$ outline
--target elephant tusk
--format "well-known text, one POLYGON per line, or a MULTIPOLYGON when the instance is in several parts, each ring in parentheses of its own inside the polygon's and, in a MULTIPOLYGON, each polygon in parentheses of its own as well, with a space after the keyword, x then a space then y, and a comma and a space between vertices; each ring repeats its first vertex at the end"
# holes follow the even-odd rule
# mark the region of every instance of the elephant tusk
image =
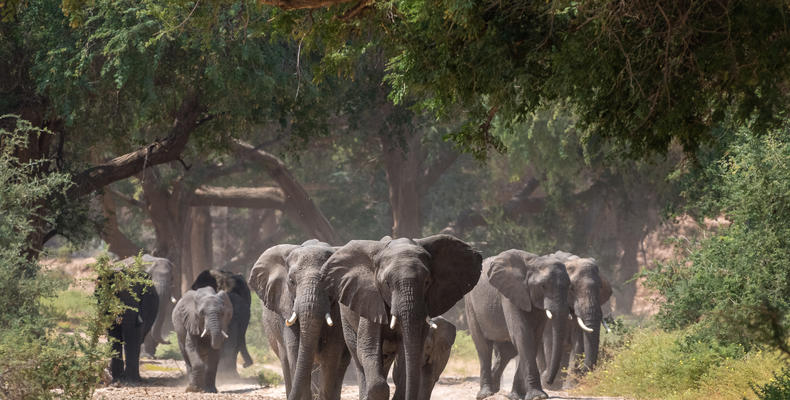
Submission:
POLYGON ((393 316, 392 314, 391 319, 389 326, 391 330, 394 330, 397 322, 397 318, 394 314, 393 316))
POLYGON ((140 315, 139 316, 138 314, 137 319, 138 324, 143 324, 144 322, 140 315))
POLYGON ((578 324, 581 328, 582 329, 587 332, 593 332, 593 329, 590 328, 586 326, 580 317, 577 317, 577 320, 578 324))
POLYGON ((325 315, 325 319, 328 326, 332 327, 333 326, 333 322, 331 318, 330 313, 326 313, 325 315))
POLYGON ((428 325, 429 325, 431 329, 437 329, 438 327, 438 325, 433 321, 432 320, 429 316, 426 316, 426 321, 428 325))
POLYGON ((203 336, 204 338, 207 333, 207 328, 204 328, 204 329, 200 336, 202 338, 203 336))
POLYGON ((605 320, 602 320, 602 323, 605 328, 607 332, 607 333, 611 333, 611 330, 605 320))
POLYGON ((229 338, 229 335, 223 330, 221 330, 221 334, 223 335, 225 339, 229 338))
POLYGON ((177 303, 177 299, 175 297, 171 296, 170 299, 171 303, 175 304, 177 303))
POLYGON ((546 310, 545 311, 546 315, 548 319, 552 319, 553 317, 552 313, 548 309, 546 310))
POLYGON ((290 327, 290 326, 294 325, 297 319, 297 315, 294 311, 290 318, 285 321, 286 326, 290 327))
POLYGON ((568 314, 568 318, 569 320, 573 320, 573 316, 572 314, 568 314))

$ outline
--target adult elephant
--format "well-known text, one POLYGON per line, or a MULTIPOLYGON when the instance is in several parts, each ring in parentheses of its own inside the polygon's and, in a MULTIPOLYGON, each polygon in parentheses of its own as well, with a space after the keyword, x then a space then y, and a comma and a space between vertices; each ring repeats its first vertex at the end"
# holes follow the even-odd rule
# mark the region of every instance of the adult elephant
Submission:
MULTIPOLYGON (((418 400, 429 400, 433 389, 448 361, 456 335, 456 327, 447 320, 441 317, 431 319, 430 329, 423 346, 423 361, 420 368, 420 384, 418 400)), ((402 353, 396 358, 393 369, 393 378, 396 388, 392 400, 405 400, 405 390, 406 381, 404 359, 402 353)))
POLYGON ((219 375, 233 378, 238 377, 237 366, 237 360, 240 352, 244 361, 243 366, 248 368, 253 362, 246 346, 246 333, 250 319, 251 297, 250 290, 243 276, 229 271, 212 269, 202 271, 196 278, 191 287, 192 291, 204 287, 211 287, 216 291, 223 291, 227 293, 233 307, 233 315, 227 332, 229 336, 224 342, 220 356, 218 371, 219 375))
POLYGON ((233 307, 229 295, 224 291, 217 292, 209 286, 186 292, 173 309, 172 318, 179 342, 179 347, 187 368, 188 381, 187 392, 196 392, 200 391, 217 393, 216 378, 217 368, 223 343, 229 336, 227 332, 233 315, 233 307))
MULTIPOLYGON (((578 374, 592 370, 596 363, 598 358, 601 325, 603 321, 601 306, 608 301, 612 294, 611 284, 601 276, 597 262, 592 258, 582 258, 566 252, 558 251, 552 255, 565 263, 570 280, 570 287, 568 298, 571 309, 570 317, 572 321, 567 338, 562 341, 564 352, 562 366, 578 374), (578 362, 581 355, 584 355, 582 365, 578 362)), ((544 331, 543 343, 543 349, 546 353, 553 345, 553 337, 544 331)))
POLYGON ((340 399, 343 377, 350 361, 349 353, 345 345, 341 327, 333 322, 341 319, 337 302, 332 303, 320 280, 321 267, 336 249, 318 240, 309 240, 300 245, 281 244, 267 249, 256 262, 250 272, 249 284, 260 298, 264 306, 262 321, 271 345, 281 362, 288 399, 311 399, 313 364, 320 366, 320 376, 316 395, 325 400, 340 399))
MULTIPOLYGON (((154 256, 147 254, 142 255, 143 268, 149 275, 159 299, 158 305, 157 316, 149 333, 145 335, 142 347, 141 356, 145 358, 153 358, 157 347, 160 343, 165 344, 169 344, 167 336, 172 326, 171 314, 173 306, 177 302, 177 298, 180 294, 174 282, 173 274, 174 266, 168 259, 154 256)), ((133 265, 136 257, 129 257, 121 261, 124 265, 129 266, 133 265)))
POLYGON ((518 366, 512 392, 509 397, 529 400, 549 398, 542 389, 541 375, 535 362, 544 327, 551 320, 552 337, 556 339, 555 346, 551 349, 548 368, 542 376, 547 383, 553 382, 560 367, 561 351, 559 344, 567 329, 569 278, 564 264, 556 257, 540 257, 524 251, 511 249, 483 261, 483 272, 477 285, 465 298, 465 309, 470 331, 480 360, 480 389, 476 398, 481 399, 495 394, 499 390, 501 367, 492 373, 492 350, 497 347, 508 353, 518 355, 518 366))
POLYGON ((405 377, 404 395, 407 400, 416 400, 419 395, 424 345, 429 328, 426 321, 447 311, 473 287, 480 275, 482 256, 465 243, 449 235, 436 235, 414 240, 404 238, 396 239, 385 238, 379 241, 353 240, 336 251, 322 267, 322 280, 332 298, 339 302, 345 340, 360 378, 360 397, 370 400, 388 399, 390 392, 385 378, 397 352, 403 354, 405 377))
MULTIPOLYGON (((152 286, 138 283, 131 287, 131 290, 125 290, 116 294, 123 304, 128 306, 108 330, 108 337, 112 338, 112 358, 110 364, 110 371, 113 381, 139 382, 141 380, 139 372, 139 362, 141 345, 146 334, 150 331, 157 317, 157 311, 159 307, 159 298, 152 286)), ((113 268, 113 274, 129 274, 130 266, 123 263, 117 263, 113 268)), ((99 279, 97 286, 105 285, 109 283, 99 279)), ((142 272, 144 279, 150 279, 150 274, 142 272)))

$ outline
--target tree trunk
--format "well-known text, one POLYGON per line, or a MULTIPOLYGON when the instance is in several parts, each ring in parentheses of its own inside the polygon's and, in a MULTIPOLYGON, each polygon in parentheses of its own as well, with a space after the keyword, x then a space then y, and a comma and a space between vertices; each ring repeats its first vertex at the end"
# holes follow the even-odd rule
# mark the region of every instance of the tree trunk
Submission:
POLYGON ((103 214, 105 218, 105 222, 100 233, 101 237, 109 246, 109 251, 115 254, 121 259, 137 255, 142 248, 133 242, 119 229, 114 196, 108 191, 101 195, 102 208, 103 214))
POLYGON ((413 134, 406 139, 405 143, 400 143, 396 134, 395 138, 387 131, 380 136, 387 182, 389 187, 389 199, 393 221, 392 231, 391 233, 394 238, 418 238, 422 236, 422 223, 420 206, 421 192, 420 188, 421 164, 423 150, 420 142, 422 135, 413 134))
POLYGON ((333 245, 341 245, 343 241, 306 191, 292 175, 285 165, 280 159, 269 153, 261 150, 255 149, 252 145, 238 141, 231 145, 238 155, 248 160, 255 161, 266 169, 271 178, 275 180, 285 196, 284 209, 286 215, 303 228, 310 238, 316 238, 333 245))
POLYGON ((189 237, 189 243, 184 245, 184 248, 190 252, 190 258, 193 277, 197 276, 204 270, 212 268, 213 262, 212 222, 210 212, 208 207, 192 207, 190 211, 191 227, 189 237))

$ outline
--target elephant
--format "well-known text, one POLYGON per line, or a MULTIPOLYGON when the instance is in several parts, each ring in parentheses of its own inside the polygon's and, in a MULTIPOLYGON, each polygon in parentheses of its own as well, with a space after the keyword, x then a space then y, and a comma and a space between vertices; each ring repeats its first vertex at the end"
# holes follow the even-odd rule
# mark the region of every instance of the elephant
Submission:
MULTIPOLYGON (((160 302, 159 297, 153 287, 139 283, 132 286, 131 291, 123 291, 117 294, 122 303, 130 308, 125 309, 108 330, 108 337, 112 338, 112 358, 110 364, 110 371, 113 381, 137 382, 141 380, 139 370, 140 349, 144 338, 150 331, 156 320, 160 302)), ((117 263, 113 268, 114 274, 126 274, 130 266, 123 263, 117 263)), ((100 279, 96 284, 100 286, 108 283, 100 279)), ((150 280, 150 275, 143 271, 143 277, 150 280)))
MULTIPOLYGON (((167 258, 155 257, 148 254, 143 254, 142 259, 144 270, 149 274, 158 297, 160 299, 157 312, 157 317, 150 332, 145 336, 142 347, 141 357, 146 358, 154 358, 157 346, 161 343, 168 344, 167 335, 172 327, 171 312, 179 294, 173 276, 174 266, 167 258)), ((120 261, 125 265, 130 266, 135 262, 135 257, 129 257, 120 261)))
POLYGON ((309 240, 301 245, 281 244, 267 249, 256 262, 250 272, 249 285, 260 298, 264 306, 262 321, 271 345, 281 362, 288 400, 313 398, 312 364, 317 364, 320 369, 316 395, 325 400, 339 400, 344 375, 350 362, 350 356, 345 344, 341 327, 333 322, 340 320, 340 311, 337 302, 331 302, 328 294, 320 283, 321 267, 336 249, 316 240, 309 240))
MULTIPOLYGON (((598 266, 594 258, 581 258, 575 255, 560 250, 551 255, 564 262, 570 279, 569 302, 571 309, 570 317, 572 322, 569 328, 567 337, 562 343, 564 348, 562 366, 576 373, 582 373, 592 370, 596 363, 598 358, 600 331, 603 320, 601 306, 608 301, 612 294, 611 284, 600 273, 598 266), (583 354, 583 364, 578 368, 578 357, 583 354)), ((543 353, 553 346, 552 337, 544 331, 543 342, 543 353)), ((542 364, 541 369, 545 368, 540 359, 538 365, 542 364)))
MULTIPOLYGON (((502 371, 508 359, 518 354, 518 366, 510 398, 523 398, 528 400, 549 398, 542 388, 540 372, 537 366, 537 355, 545 325, 550 321, 552 337, 557 339, 565 338, 569 313, 568 298, 570 280, 564 264, 555 257, 541 257, 522 250, 510 249, 483 261, 483 272, 476 287, 465 296, 465 310, 470 332, 480 360, 480 389, 476 397, 482 399, 498 393, 502 371), (492 352, 496 349, 500 357, 496 358, 492 369, 492 352)), ((549 365, 543 375, 544 381, 553 383, 560 366, 561 353, 560 346, 556 345, 550 351, 549 365)))
MULTIPOLYGON (((433 329, 430 329, 425 341, 423 349, 423 360, 420 371, 421 374, 418 400, 429 400, 433 389, 448 361, 451 353, 452 346, 455 340, 456 334, 456 327, 443 317, 436 317, 431 320, 437 326, 433 329)), ((404 360, 401 354, 396 358, 393 369, 393 379, 396 388, 392 400, 403 400, 405 397, 405 381, 404 360)))
POLYGON ((228 293, 222 290, 217 292, 213 287, 208 286, 193 290, 187 291, 177 303, 172 312, 172 318, 175 330, 177 334, 180 350, 187 367, 188 385, 185 392, 196 392, 200 391, 216 393, 216 374, 221 351, 225 339, 229 337, 228 332, 233 313, 233 306, 228 293))
POLYGON ((250 290, 243 276, 229 271, 212 269, 202 271, 195 279, 191 287, 192 291, 204 287, 211 287, 216 291, 225 291, 228 295, 233 306, 233 315, 227 332, 229 336, 224 342, 218 366, 218 374, 223 377, 238 378, 236 363, 240 352, 244 361, 243 365, 245 369, 254 363, 248 351, 246 343, 246 334, 250 319, 251 297, 250 290))
POLYGON ((339 302, 344 339, 351 353, 360 383, 360 397, 369 400, 380 400, 389 398, 389 387, 386 381, 387 372, 398 353, 402 353, 405 376, 404 397, 408 400, 417 400, 420 392, 424 345, 428 333, 430 317, 436 317, 447 311, 473 287, 480 275, 482 256, 466 243, 450 235, 435 235, 421 239, 392 238, 386 237, 380 241, 366 240, 353 240, 337 250, 323 265, 321 283, 325 285, 332 300, 339 302))

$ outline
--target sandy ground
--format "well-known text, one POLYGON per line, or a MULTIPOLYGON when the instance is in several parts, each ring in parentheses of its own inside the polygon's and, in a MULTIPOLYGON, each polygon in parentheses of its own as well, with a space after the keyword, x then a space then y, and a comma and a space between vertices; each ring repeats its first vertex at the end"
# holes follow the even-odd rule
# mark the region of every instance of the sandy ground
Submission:
MULTIPOLYGON (((231 382, 218 382, 218 394, 188 393, 183 392, 186 386, 185 367, 182 361, 168 360, 142 360, 141 373, 145 382, 138 386, 126 386, 112 385, 98 389, 93 396, 94 400, 140 399, 286 399, 285 387, 281 385, 270 387, 261 387, 254 378, 242 379, 231 382)), ((432 395, 433 399, 474 400, 478 389, 478 376, 461 377, 457 376, 443 376, 436 386, 432 395)), ((358 400, 358 388, 352 378, 344 386, 342 392, 342 400, 358 400)), ((566 393, 548 391, 552 399, 577 399, 581 400, 592 399, 602 400, 609 399, 615 400, 620 398, 605 397, 583 398, 570 396, 566 393)), ((499 394, 488 398, 490 400, 508 400, 503 389, 499 394)), ((510 383, 506 377, 501 384, 503 388, 510 388, 510 383)), ((512 376, 513 364, 505 372, 504 377, 512 376)), ((395 387, 391 385, 391 394, 395 387)))

